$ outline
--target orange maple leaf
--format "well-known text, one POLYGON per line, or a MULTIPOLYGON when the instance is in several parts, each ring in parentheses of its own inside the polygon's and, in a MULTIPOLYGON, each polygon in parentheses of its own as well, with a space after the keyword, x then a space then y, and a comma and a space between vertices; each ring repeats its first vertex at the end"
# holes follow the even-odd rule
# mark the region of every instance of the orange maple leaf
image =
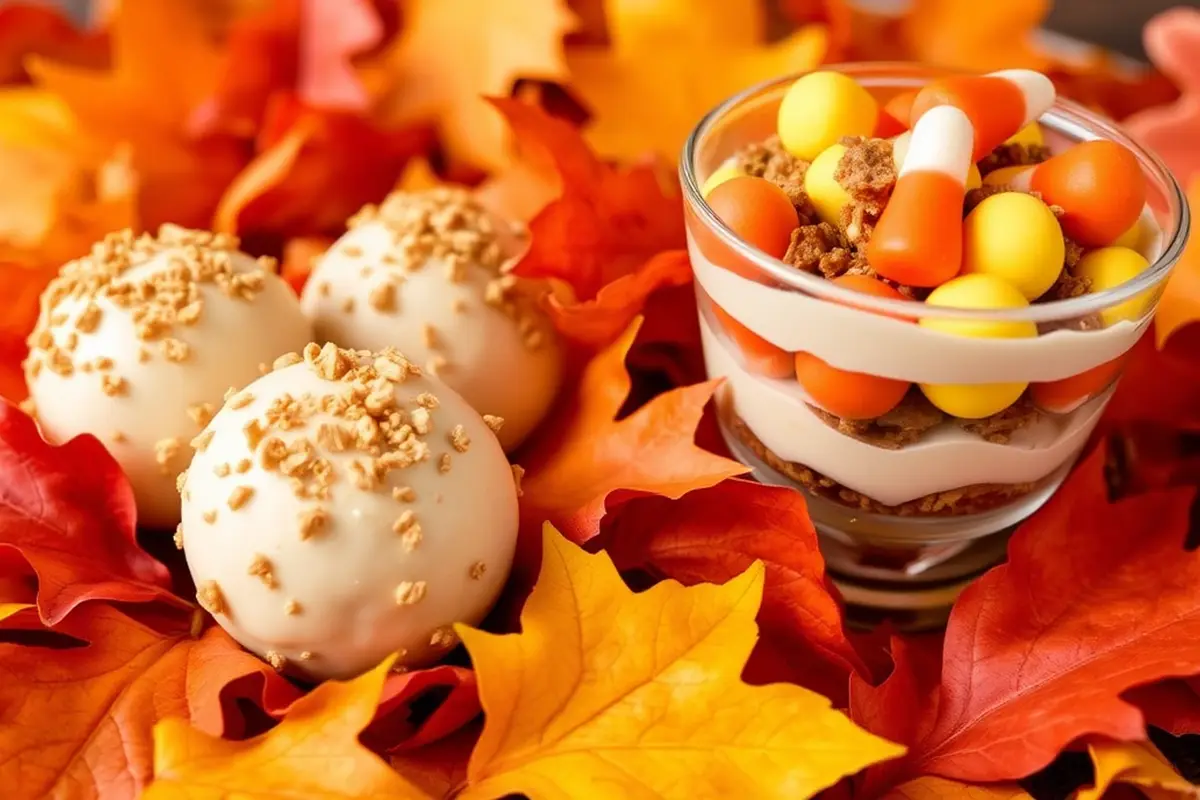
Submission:
POLYGON ((824 25, 809 25, 776 43, 765 44, 766 22, 763 4, 710 0, 606 0, 605 7, 611 46, 578 45, 567 49, 572 88, 594 115, 587 129, 588 140, 605 156, 629 160, 650 152, 675 162, 691 128, 703 114, 727 97, 763 80, 812 68, 821 62, 827 51, 827 31, 824 25), (630 120, 636 110, 636 122, 630 120))
POLYGON ((493 170, 509 162, 509 151, 500 118, 481 100, 481 95, 509 95, 519 78, 559 81, 568 77, 563 59, 562 37, 576 22, 562 0, 408 0, 403 4, 405 27, 396 43, 366 69, 383 88, 377 114, 389 124, 407 124, 435 119, 450 158, 493 170))
POLYGON ((194 800, 220 800, 234 796, 255 800, 278 798, 392 798, 396 800, 428 800, 428 796, 359 743, 357 737, 372 718, 393 658, 389 658, 376 668, 351 682, 328 681, 294 704, 282 723, 267 733, 245 741, 229 741, 189 726, 186 719, 166 718, 154 727, 154 781, 142 796, 144 800, 163 800, 185 796, 194 800))
POLYGON ((1149 742, 1112 742, 1105 739, 1088 743, 1088 750, 1094 765, 1094 787, 1080 790, 1075 796, 1075 800, 1101 800, 1111 788, 1121 785, 1137 787, 1147 796, 1159 800, 1174 798, 1193 800, 1200 796, 1200 789, 1178 773, 1157 748, 1149 742))
POLYGON ((923 776, 894 788, 885 795, 882 800, 1033 800, 1032 796, 1015 784, 971 785, 948 779, 932 776, 923 776))
POLYGON ((1050 10, 1050 0, 1012 0, 1002 3, 971 3, 960 0, 914 0, 910 10, 900 24, 900 33, 912 59, 947 69, 983 72, 1009 68, 1024 68, 1043 71, 1051 64, 1051 58, 1034 44, 1033 36, 1050 10))
POLYGON ((558 291, 550 296, 547 308, 558 330, 567 337, 594 347, 610 342, 640 312, 649 294, 661 287, 687 284, 691 272, 684 254, 659 255, 664 251, 683 247, 685 240, 681 198, 674 176, 666 178, 654 164, 618 169, 601 162, 584 142, 576 127, 518 100, 492 98, 492 103, 502 112, 533 164, 551 164, 561 183, 563 194, 540 211, 530 223, 532 244, 513 271, 528 278, 547 278, 560 282, 558 291))
POLYGON ((456 626, 477 670, 485 716, 484 729, 468 766, 469 786, 459 797, 470 800, 521 794, 534 798, 656 797, 664 800, 703 797, 806 798, 867 765, 899 755, 903 749, 856 728, 821 695, 791 684, 750 687, 739 678, 758 634, 754 620, 762 595, 764 570, 757 562, 723 585, 703 584, 687 588, 668 580, 636 595, 623 583, 607 554, 589 555, 545 526, 541 575, 521 615, 521 634, 498 635, 456 626))
POLYGON ((95 31, 79 31, 62 12, 53 7, 26 3, 7 3, 0 7, 0 85, 22 83, 28 78, 23 64, 26 57, 34 54, 43 55, 74 63, 100 65, 104 62, 106 41, 102 33, 95 31))
POLYGON ((182 716, 213 736, 240 734, 241 719, 227 714, 241 698, 272 711, 283 707, 297 695, 296 690, 267 665, 243 650, 215 625, 198 638, 191 637, 187 618, 178 619, 162 634, 108 606, 92 604, 78 610, 52 631, 90 643, 83 647, 49 647, 0 643, 0 708, 4 709, 5 724, 0 727, 0 783, 11 800, 50 798, 137 797, 151 778, 151 728, 157 720, 182 716))
POLYGON ((692 442, 704 407, 721 381, 716 380, 663 393, 623 419, 617 418, 632 386, 624 362, 642 321, 638 320, 617 340, 587 363, 575 392, 541 430, 521 459, 528 470, 522 485, 522 518, 538 525, 549 519, 574 541, 583 543, 597 534, 610 493, 624 489, 677 498, 694 489, 715 485, 724 479, 749 471, 742 464, 704 451, 692 442))

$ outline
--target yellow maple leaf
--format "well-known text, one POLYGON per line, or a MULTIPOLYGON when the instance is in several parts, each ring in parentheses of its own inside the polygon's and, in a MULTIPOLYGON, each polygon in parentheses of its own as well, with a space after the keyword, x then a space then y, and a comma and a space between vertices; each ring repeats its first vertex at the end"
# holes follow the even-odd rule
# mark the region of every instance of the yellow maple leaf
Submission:
POLYGON ((891 789, 881 800, 1033 800, 1032 796, 1017 785, 1009 783, 1001 784, 973 785, 935 776, 923 776, 891 789))
POLYGON ((758 634, 754 619, 761 601, 764 571, 760 562, 724 585, 703 584, 688 588, 669 580, 637 595, 625 586, 607 554, 590 555, 567 541, 547 524, 543 537, 543 561, 539 579, 522 612, 520 634, 497 635, 458 626, 478 675, 485 725, 468 767, 469 788, 459 797, 468 800, 523 794, 533 798, 621 798, 666 800, 716 797, 805 798, 872 763, 901 755, 904 749, 857 728, 823 697, 791 683, 749 687, 739 677, 758 634))
POLYGON ((575 26, 575 19, 562 0, 407 0, 403 5, 405 29, 394 45, 377 60, 364 66, 368 84, 383 85, 379 112, 387 123, 406 124, 430 118, 437 119, 444 145, 452 159, 492 170, 508 163, 507 141, 499 113, 482 99, 482 95, 509 95, 517 78, 557 81, 567 78, 561 38, 575 26))
POLYGON ((1155 747, 1148 742, 1116 742, 1104 740, 1091 743, 1087 746, 1095 767, 1095 784, 1093 788, 1079 790, 1074 800, 1099 800, 1114 784, 1126 784, 1134 786, 1150 800, 1181 800, 1187 798, 1200 798, 1200 789, 1179 774, 1155 747))
POLYGON ((700 117, 723 99, 762 80, 812 68, 820 63, 827 50, 827 28, 810 24, 775 44, 764 44, 766 22, 761 3, 741 3, 724 0, 609 0, 605 3, 611 47, 581 46, 569 48, 567 61, 572 74, 571 87, 594 114, 586 134, 591 144, 605 156, 630 160, 650 151, 675 161, 690 129, 700 117))
POLYGON ((327 681, 294 705, 280 724, 267 733, 245 741, 231 741, 206 735, 178 719, 161 720, 154 728, 154 779, 141 800, 162 800, 185 797, 189 800, 280 800, 338 798, 389 798, 393 800, 428 800, 429 796, 388 767, 386 763, 360 744, 357 737, 372 719, 393 658, 389 658, 375 669, 349 682, 327 681))

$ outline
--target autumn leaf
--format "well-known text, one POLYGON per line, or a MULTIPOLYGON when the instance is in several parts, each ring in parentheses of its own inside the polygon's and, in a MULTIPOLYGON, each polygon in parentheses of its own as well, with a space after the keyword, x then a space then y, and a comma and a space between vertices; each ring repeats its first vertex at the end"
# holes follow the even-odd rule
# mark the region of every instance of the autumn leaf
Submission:
POLYGON ((606 554, 589 555, 560 537, 548 524, 543 537, 543 563, 540 578, 523 611, 521 634, 498 635, 457 626, 477 670, 485 716, 484 730, 469 762, 469 786, 460 796, 466 800, 520 793, 533 798, 687 798, 717 796, 769 798, 807 797, 867 765, 900 754, 901 748, 858 730, 822 696, 792 684, 749 687, 739 677, 758 633, 754 620, 762 594, 764 570, 757 562, 724 585, 701 584, 687 589, 669 580, 636 595, 625 586, 606 554))
POLYGON ((458 731, 480 714, 480 709, 475 674, 469 669, 443 664, 427 668, 389 675, 383 687, 374 719, 359 738, 372 750, 378 752, 413 751, 458 731), (431 700, 437 703, 430 713, 415 721, 411 718, 414 705, 420 703, 427 705, 431 700))
MULTIPOLYGON (((1009 545, 1008 561, 968 586, 955 605, 947 627, 937 701, 913 707, 905 692, 876 692, 870 703, 864 697, 853 717, 871 731, 888 735, 866 719, 895 720, 909 708, 918 718, 907 722, 909 753, 898 769, 898 780, 929 774, 970 782, 1001 781, 1025 776, 1050 763, 1069 742, 1089 734, 1120 740, 1142 740, 1146 724, 1139 710, 1120 696, 1136 685, 1200 672, 1200 598, 1193 589, 1200 578, 1200 557, 1182 550, 1193 492, 1185 489, 1150 492, 1113 503, 1107 500, 1103 472, 1104 448, 1096 448, 1057 494, 1016 532, 1009 545), (1080 547, 1080 531, 1086 532, 1087 547, 1080 547)), ((913 681, 901 659, 887 683, 913 681)))
POLYGON ((1121 784, 1136 786, 1154 800, 1169 800, 1173 798, 1200 798, 1200 789, 1181 776, 1150 742, 1123 742, 1098 741, 1089 743, 1088 750, 1095 767, 1094 788, 1079 790, 1074 800, 1100 800, 1112 785, 1121 784))
POLYGON ((436 119, 443 143, 452 159, 488 169, 501 169, 510 159, 501 119, 481 100, 483 95, 509 96, 518 78, 565 81, 567 74, 562 51, 562 38, 576 23, 562 0, 408 0, 403 4, 405 27, 395 44, 368 70, 385 76, 385 88, 377 110, 380 119, 397 126, 436 119))
POLYGON ((403 750, 389 756, 389 763, 407 779, 433 797, 450 798, 466 783, 468 759, 483 727, 480 721, 461 729, 452 735, 433 743, 410 750, 403 750))
POLYGON ((894 788, 885 795, 883 800, 1033 800, 1032 796, 1015 784, 972 785, 933 776, 924 776, 894 788))
POLYGON ((959 0, 915 0, 900 26, 901 35, 914 60, 948 69, 982 72, 1004 69, 1021 68, 1043 71, 1051 64, 1051 59, 1035 45, 1033 36, 1050 10, 1050 0, 1013 0, 1003 3, 964 3, 959 0))
MULTIPOLYGON (((1155 336, 1158 347, 1162 348, 1173 333, 1200 320, 1200 243, 1194 239, 1189 241, 1181 257, 1171 274, 1161 296, 1155 314, 1155 336)), ((1187 197, 1189 205, 1194 208, 1200 208, 1200 172, 1197 173, 1188 186, 1187 197)), ((1198 131, 1200 131, 1200 116, 1198 116, 1198 131)))
POLYGON ((22 83, 28 79, 23 62, 29 55, 40 55, 77 64, 101 66, 105 58, 105 37, 99 32, 77 30, 62 12, 52 6, 29 3, 13 2, 0 5, 0 85, 22 83))
POLYGON ((562 403, 558 412, 543 427, 520 459, 527 471, 523 482, 522 517, 528 522, 552 521, 572 541, 583 542, 597 534, 609 494, 619 489, 632 490, 673 498, 748 471, 742 464, 700 450, 693 443, 695 427, 719 380, 673 390, 657 397, 622 420, 616 418, 632 386, 623 362, 641 324, 636 321, 618 340, 594 357, 585 368, 574 395, 562 403))
POLYGON ((375 669, 350 682, 328 681, 297 702, 278 726, 267 733, 245 741, 227 741, 190 726, 185 719, 166 718, 154 726, 154 781, 142 796, 143 800, 163 800, 185 796, 193 800, 220 800, 234 796, 248 800, 268 800, 276 798, 392 798, 396 800, 424 800, 428 797, 358 742, 357 737, 371 719, 393 658, 388 659, 375 669))
POLYGON ((823 25, 809 25, 771 45, 765 42, 766 24, 763 4, 702 0, 606 0, 605 7, 611 46, 603 47, 584 45, 569 47, 567 59, 572 78, 570 86, 594 115, 587 131, 588 140, 604 156, 631 160, 650 152, 675 162, 690 130, 703 115, 727 97, 763 80, 810 69, 820 63, 827 50, 827 31, 823 25), (637 124, 630 124, 630 109, 637 109, 637 124))
POLYGON ((1137 687, 1123 696, 1141 711, 1148 724, 1162 729, 1173 735, 1200 734, 1200 677, 1172 679, 1137 687))
POLYGON ((197 639, 190 636, 187 616, 165 633, 157 632, 108 606, 95 604, 80 609, 54 628, 54 632, 90 643, 86 646, 61 648, 0 643, 0 708, 4 709, 5 724, 0 727, 0 782, 12 800, 91 797, 103 799, 136 797, 151 779, 151 727, 164 717, 183 717, 211 735, 238 734, 240 722, 232 710, 237 699, 245 699, 268 710, 288 704, 297 691, 260 660, 242 650, 220 629, 214 626, 197 639))
POLYGON ((114 459, 93 436, 78 436, 60 447, 43 441, 32 419, 8 403, 0 403, 0 551, 14 550, 36 571, 38 578, 38 607, 47 625, 56 625, 74 608, 84 601, 101 599, 135 602, 158 600, 187 608, 187 604, 170 593, 167 569, 138 547, 135 537, 135 506, 131 487, 114 459))
POLYGON ((1129 133, 1164 159, 1180 182, 1186 183, 1200 177, 1200 161, 1194 143, 1200 132, 1200 73, 1194 55, 1200 44, 1200 13, 1197 9, 1181 6, 1160 13, 1148 22, 1143 30, 1143 37, 1147 52, 1157 67, 1171 78, 1182 93, 1175 102, 1146 109, 1128 118, 1124 124, 1129 133))
POLYGON ((561 196, 544 207, 530 222, 532 244, 513 270, 528 278, 546 278, 566 284, 569 290, 551 295, 548 310, 558 329, 567 337, 596 348, 612 340, 642 309, 648 296, 659 288, 687 284, 691 274, 684 254, 662 252, 680 249, 685 243, 681 198, 674 176, 666 178, 656 164, 645 164, 622 169, 603 164, 587 146, 574 126, 518 100, 493 98, 492 103, 501 111, 533 164, 551 164, 561 183, 561 196))
POLYGON ((300 33, 300 64, 297 93, 302 100, 316 107, 346 110, 366 110, 369 98, 352 66, 352 58, 377 46, 384 35, 383 25, 369 0, 306 0, 303 4, 303 26, 300 33))
MULTIPOLYGON (((688 585, 725 582, 740 574, 758 559, 765 567, 764 597, 758 620, 762 635, 754 653, 757 657, 765 647, 780 651, 789 671, 784 677, 843 703, 850 672, 866 676, 867 670, 845 633, 840 600, 825 573, 825 566, 803 496, 794 490, 735 479, 687 494, 675 501, 659 498, 638 498, 623 505, 604 525, 608 551, 620 570, 641 568, 688 585)), ((752 676, 756 660, 753 655, 746 675, 752 676)))
POLYGON ((1188 342, 1197 331, 1185 327, 1177 329, 1161 350, 1156 348, 1150 335, 1144 336, 1131 352, 1116 390, 1106 409, 1102 424, 1110 426, 1125 423, 1146 423, 1163 425, 1179 431, 1200 432, 1200 365, 1194 355, 1195 350, 1188 342))

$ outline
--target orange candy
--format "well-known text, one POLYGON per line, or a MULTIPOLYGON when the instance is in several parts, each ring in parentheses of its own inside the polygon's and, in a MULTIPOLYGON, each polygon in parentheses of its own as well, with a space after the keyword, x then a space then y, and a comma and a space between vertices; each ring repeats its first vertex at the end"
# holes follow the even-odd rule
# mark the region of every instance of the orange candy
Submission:
POLYGON ((772 344, 748 329, 713 301, 710 308, 727 335, 731 338, 741 354, 747 370, 752 373, 771 378, 788 378, 793 374, 793 361, 792 354, 772 344))
POLYGON ((975 134, 973 161, 978 161, 1022 127, 1026 112, 1026 100, 1019 86, 1003 78, 987 76, 961 76, 939 80, 928 85, 918 93, 912 104, 909 122, 913 124, 930 109, 945 104, 961 109, 972 122, 975 134))
MULTIPOLYGON (((906 301, 911 301, 893 287, 876 278, 866 275, 849 274, 834 278, 832 283, 861 293, 888 299, 906 301)), ((915 321, 910 318, 891 314, 881 315, 891 317, 905 321, 915 321)))
POLYGON ((909 129, 909 122, 911 118, 912 107, 918 93, 914 90, 895 95, 882 107, 874 135, 880 138, 890 138, 909 129))
POLYGON ((707 198, 708 204, 727 226, 746 242, 773 257, 780 258, 786 253, 792 232, 798 225, 798 218, 792 203, 782 189, 766 179, 750 176, 741 176, 725 181, 713 189, 707 198))
POLYGON ((961 220, 965 189, 963 184, 943 172, 926 171, 905 176, 904 186, 898 182, 892 198, 867 244, 867 259, 878 273, 901 284, 920 287, 935 287, 954 277, 960 269, 962 258, 962 224, 953 226, 928 224, 930 220, 961 220))
POLYGON ((1111 244, 1130 228, 1140 215, 1146 201, 1145 178, 1135 156, 1125 147, 1108 139, 1079 143, 1037 166, 1031 174, 1030 188, 1040 193, 1047 204, 1060 206, 1066 211, 1060 222, 1065 234, 1085 247, 1101 247, 1111 244))
POLYGON ((900 403, 910 386, 910 382, 839 369, 811 354, 802 352, 795 354, 794 361, 797 380, 808 395, 819 406, 840 418, 853 420, 872 419, 883 415, 900 403))
POLYGON ((1060 380, 1030 384, 1029 389, 1031 398, 1036 405, 1045 410, 1054 413, 1069 413, 1105 389, 1116 379, 1128 354, 1123 355, 1078 374, 1060 380))

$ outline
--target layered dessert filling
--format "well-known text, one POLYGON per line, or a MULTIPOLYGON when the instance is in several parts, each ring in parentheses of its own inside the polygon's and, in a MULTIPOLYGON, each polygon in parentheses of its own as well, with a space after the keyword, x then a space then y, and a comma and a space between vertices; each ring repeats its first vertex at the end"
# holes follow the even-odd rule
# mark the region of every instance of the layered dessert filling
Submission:
POLYGON ((986 76, 943 80, 880 105, 876 98, 844 74, 815 72, 798 80, 782 99, 775 135, 741 146, 701 179, 707 205, 741 242, 725 237, 693 210, 688 225, 709 375, 728 379, 720 399, 726 428, 761 461, 815 493, 862 511, 901 515, 953 515, 989 511, 1032 492, 1077 455, 1094 428, 1126 355, 1148 323, 1157 288, 1120 291, 1159 255, 1161 237, 1136 156, 1116 141, 1047 142, 1036 120, 1054 101, 1053 85, 1035 72, 1013 70, 986 76), (1063 314, 1028 314, 1028 307, 1104 294, 1063 314), (748 244, 776 260, 770 269, 739 245, 748 244))

